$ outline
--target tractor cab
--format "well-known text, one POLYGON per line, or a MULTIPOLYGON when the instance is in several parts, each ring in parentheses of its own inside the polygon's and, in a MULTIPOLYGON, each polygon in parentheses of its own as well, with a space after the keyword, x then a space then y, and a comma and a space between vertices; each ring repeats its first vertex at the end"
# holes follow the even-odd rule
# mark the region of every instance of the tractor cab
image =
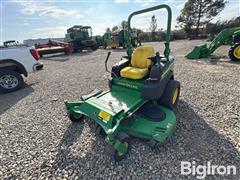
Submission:
POLYGON ((67 33, 69 34, 71 39, 91 39, 92 37, 92 28, 90 26, 86 26, 76 25, 72 27, 68 29, 67 28, 67 33))

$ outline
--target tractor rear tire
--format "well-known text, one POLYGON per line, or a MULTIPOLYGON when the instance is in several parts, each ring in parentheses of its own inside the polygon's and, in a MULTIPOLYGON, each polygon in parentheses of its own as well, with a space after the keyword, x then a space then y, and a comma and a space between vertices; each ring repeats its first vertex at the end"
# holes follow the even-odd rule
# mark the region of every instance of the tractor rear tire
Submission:
POLYGON ((236 61, 240 62, 240 42, 239 42, 235 44, 230 48, 229 52, 228 56, 229 55, 230 60, 235 61, 236 61))
POLYGON ((167 84, 164 91, 162 96, 159 100, 158 102, 159 104, 167 107, 174 111, 175 111, 179 100, 180 90, 180 82, 174 80, 170 80, 167 84))

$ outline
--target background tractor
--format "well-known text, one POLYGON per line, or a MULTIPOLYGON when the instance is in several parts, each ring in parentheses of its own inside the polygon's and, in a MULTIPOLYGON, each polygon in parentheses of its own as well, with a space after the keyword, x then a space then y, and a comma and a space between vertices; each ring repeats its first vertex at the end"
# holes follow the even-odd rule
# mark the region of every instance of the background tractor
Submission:
MULTIPOLYGON (((119 32, 119 30, 112 32, 106 32, 103 36, 103 44, 105 50, 108 47, 114 49, 118 47, 122 47, 125 48, 127 47, 128 31, 124 29, 120 30, 119 32)), ((132 46, 135 47, 139 44, 141 44, 136 31, 132 31, 130 36, 131 40, 132 46)))
POLYGON ((72 27, 68 29, 67 28, 67 33, 65 36, 65 41, 69 43, 73 49, 73 52, 77 52, 82 50, 91 48, 89 49, 95 50, 99 48, 98 44, 94 38, 92 36, 92 29, 90 26, 86 26, 76 25, 72 27))
POLYGON ((185 56, 189 59, 195 59, 206 58, 210 55, 219 47, 226 44, 231 46, 230 50, 229 51, 229 58, 233 61, 240 61, 240 27, 237 27, 233 28, 227 28, 221 31, 213 40, 209 45, 205 44, 196 46, 190 53, 185 56))

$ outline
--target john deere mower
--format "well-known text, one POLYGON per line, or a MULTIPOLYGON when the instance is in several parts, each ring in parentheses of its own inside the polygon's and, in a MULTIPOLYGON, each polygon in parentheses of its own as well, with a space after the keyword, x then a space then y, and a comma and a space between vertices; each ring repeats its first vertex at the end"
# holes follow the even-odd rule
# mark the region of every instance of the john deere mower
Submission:
POLYGON ((166 9, 168 13, 167 29, 165 47, 164 53, 156 52, 155 54, 153 47, 149 46, 141 46, 133 49, 130 38, 128 39, 127 50, 127 56, 123 57, 120 62, 113 66, 111 71, 108 70, 107 63, 111 53, 109 52, 105 61, 106 71, 110 73, 109 80, 109 90, 105 91, 100 91, 96 90, 89 94, 81 97, 81 100, 75 101, 69 101, 65 102, 66 108, 71 121, 81 121, 86 116, 96 123, 96 134, 105 134, 105 140, 110 146, 110 154, 113 159, 118 161, 124 158, 127 153, 130 146, 130 137, 135 137, 140 138, 148 142, 151 147, 155 147, 168 141, 173 135, 176 125, 175 110, 178 102, 180 90, 180 83, 174 79, 173 69, 174 59, 169 55, 170 51, 170 42, 171 20, 172 15, 170 7, 166 5, 160 5, 154 7, 145 9, 132 13, 128 19, 128 31, 131 32, 131 20, 133 16, 160 9, 166 9))

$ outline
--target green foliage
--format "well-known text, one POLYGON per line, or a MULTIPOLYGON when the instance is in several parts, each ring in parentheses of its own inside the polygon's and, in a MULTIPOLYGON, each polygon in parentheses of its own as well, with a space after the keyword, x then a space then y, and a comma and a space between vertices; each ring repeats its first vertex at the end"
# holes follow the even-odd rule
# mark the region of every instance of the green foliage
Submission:
POLYGON ((185 4, 183 10, 182 8, 180 16, 178 16, 177 20, 180 27, 184 29, 188 36, 193 34, 194 33, 196 37, 197 36, 199 35, 199 29, 202 28, 208 23, 223 10, 227 2, 224 0, 188 0, 185 4), (193 28, 196 32, 191 32, 193 28))
POLYGON ((121 22, 121 28, 123 29, 127 29, 128 25, 128 22, 124 20, 121 22))
POLYGON ((222 31, 223 29, 228 28, 236 27, 240 27, 240 17, 236 18, 234 18, 230 20, 222 21, 218 21, 215 23, 208 23, 206 27, 206 32, 212 36, 212 37, 222 31))
POLYGON ((118 31, 118 26, 117 25, 112 28, 112 32, 116 31, 117 29, 118 31))
POLYGON ((175 30, 171 32, 171 40, 177 40, 186 39, 187 35, 185 31, 182 29, 180 30, 175 30))
POLYGON ((111 29, 108 27, 106 30, 106 32, 111 32, 111 29))

